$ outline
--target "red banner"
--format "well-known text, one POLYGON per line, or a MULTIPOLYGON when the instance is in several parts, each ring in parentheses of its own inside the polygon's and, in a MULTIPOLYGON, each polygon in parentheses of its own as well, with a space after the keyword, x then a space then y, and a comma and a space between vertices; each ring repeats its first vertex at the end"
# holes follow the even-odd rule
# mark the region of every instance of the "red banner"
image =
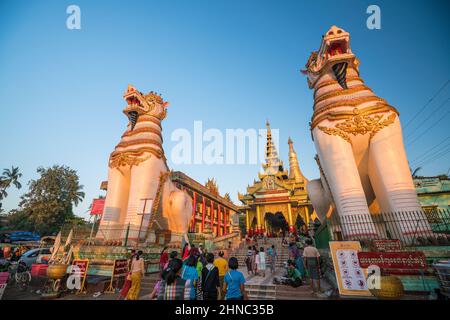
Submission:
POLYGON ((102 199, 94 199, 93 201, 91 210, 90 214, 93 215, 99 215, 103 214, 104 207, 105 203, 105 199, 104 198, 102 199))
POLYGON ((372 265, 376 265, 382 269, 396 269, 419 270, 423 270, 427 267, 426 263, 426 259, 424 253, 420 251, 415 252, 358 252, 358 259, 361 267, 366 268, 372 265))

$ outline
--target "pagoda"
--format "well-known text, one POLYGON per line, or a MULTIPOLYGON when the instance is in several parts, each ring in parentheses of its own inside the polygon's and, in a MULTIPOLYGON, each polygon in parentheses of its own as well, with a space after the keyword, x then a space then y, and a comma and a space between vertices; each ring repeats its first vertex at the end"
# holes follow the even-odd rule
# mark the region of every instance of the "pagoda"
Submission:
POLYGON ((254 181, 253 185, 247 187, 247 191, 245 195, 238 193, 238 198, 243 204, 240 211, 245 212, 247 233, 251 235, 266 233, 270 235, 274 235, 281 231, 286 231, 295 232, 299 227, 306 231, 310 218, 310 213, 312 209, 311 203, 308 197, 307 186, 308 181, 301 172, 296 152, 295 152, 292 139, 288 138, 289 150, 289 171, 284 168, 283 161, 279 158, 276 147, 273 142, 269 121, 266 122, 267 132, 267 138, 265 154, 265 163, 262 164, 263 172, 258 173, 258 180, 254 181))

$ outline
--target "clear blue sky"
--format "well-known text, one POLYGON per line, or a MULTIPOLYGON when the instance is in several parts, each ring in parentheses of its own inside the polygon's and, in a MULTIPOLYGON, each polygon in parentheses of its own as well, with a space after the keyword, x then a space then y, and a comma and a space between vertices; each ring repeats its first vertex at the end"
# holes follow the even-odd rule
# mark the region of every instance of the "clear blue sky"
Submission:
MULTIPOLYGON (((448 1, 220 1, 193 0, 187 1, 40 1, 2 0, 0 4, 0 135, 0 169, 18 165, 23 173, 23 188, 19 191, 11 189, 3 207, 8 210, 16 207, 20 196, 26 191, 26 181, 36 177, 36 167, 63 163, 77 170, 86 193, 85 200, 75 211, 82 216, 93 198, 102 193, 99 189, 100 182, 107 179, 108 158, 128 123, 122 112, 124 105, 122 95, 129 82, 144 92, 155 90, 171 103, 163 128, 166 150, 175 144, 170 139, 171 132, 179 127, 193 130, 194 120, 202 120, 204 128, 264 128, 266 118, 270 119, 273 128, 280 128, 280 155, 287 165, 288 136, 293 138, 303 172, 310 180, 319 176, 313 157, 315 153, 308 126, 312 110, 312 92, 307 88, 306 79, 300 73, 311 51, 317 50, 323 33, 334 23, 350 32, 352 49, 361 60, 361 76, 376 93, 398 108, 403 124, 407 123, 450 77, 449 8, 448 1), (381 6, 382 30, 366 29, 366 9, 371 3, 381 6), (66 9, 71 3, 81 7, 81 30, 67 30, 66 25, 66 9)), ((450 90, 448 86, 407 129, 406 134, 415 132, 419 139, 407 148, 409 160, 414 159, 449 135, 450 103, 433 113, 429 112, 450 96, 450 90), (415 128, 416 124, 426 132, 422 135, 415 128), (419 123, 431 114, 431 118, 424 124, 419 123), (445 114, 445 118, 433 126, 445 114)), ((260 165, 171 165, 172 170, 181 170, 202 183, 212 176, 217 179, 221 193, 229 192, 234 200, 257 175, 260 165)), ((447 172, 450 168, 450 154, 425 164, 421 174, 432 175, 447 172)))

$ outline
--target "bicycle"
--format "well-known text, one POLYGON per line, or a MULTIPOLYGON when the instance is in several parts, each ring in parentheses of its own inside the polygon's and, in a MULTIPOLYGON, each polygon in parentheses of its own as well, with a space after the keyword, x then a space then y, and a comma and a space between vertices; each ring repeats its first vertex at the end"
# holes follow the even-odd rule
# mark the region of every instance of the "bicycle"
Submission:
POLYGON ((31 281, 31 273, 29 269, 24 262, 11 262, 8 272, 9 272, 9 278, 8 283, 10 284, 14 283, 23 291, 25 291, 28 287, 31 281))

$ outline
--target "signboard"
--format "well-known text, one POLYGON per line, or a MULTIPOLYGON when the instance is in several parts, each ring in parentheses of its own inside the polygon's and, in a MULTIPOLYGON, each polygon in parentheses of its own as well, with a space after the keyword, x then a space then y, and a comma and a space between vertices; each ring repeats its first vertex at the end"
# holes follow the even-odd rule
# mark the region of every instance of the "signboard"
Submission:
POLYGON ((103 217, 103 221, 118 221, 120 216, 120 208, 112 207, 105 207, 103 217))
POLYGON ((375 265, 387 272, 393 274, 414 274, 419 272, 419 270, 425 270, 427 267, 425 254, 419 250, 415 252, 362 252, 358 253, 358 259, 361 267, 366 268, 371 265, 375 265))
POLYGON ((400 240, 373 240, 373 247, 374 251, 381 252, 397 252, 402 250, 401 244, 400 240))
POLYGON ((335 272, 338 285, 339 293, 342 295, 357 296, 372 296, 367 286, 366 279, 366 271, 361 268, 358 259, 358 253, 361 249, 361 244, 357 241, 331 241, 329 243, 335 272))
POLYGON ((102 199, 94 199, 93 201, 91 210, 90 214, 93 215, 99 215, 103 214, 104 207, 105 203, 105 199, 104 198, 102 199))
POLYGON ((112 293, 116 292, 115 291, 113 284, 114 279, 118 280, 117 278, 126 276, 128 272, 128 270, 129 264, 127 259, 115 259, 114 262, 113 268, 112 270, 110 283, 108 289, 104 292, 112 293))
POLYGON ((81 293, 86 292, 85 285, 85 281, 87 276, 87 272, 89 264, 89 260, 87 259, 74 259, 72 263, 72 267, 71 274, 74 275, 81 277, 80 282, 81 283, 80 288, 77 292, 77 294, 81 293), (73 267, 77 267, 78 268, 73 268, 73 267))
POLYGON ((113 276, 116 277, 125 276, 128 272, 128 268, 129 264, 127 259, 119 259, 114 261, 113 276))

